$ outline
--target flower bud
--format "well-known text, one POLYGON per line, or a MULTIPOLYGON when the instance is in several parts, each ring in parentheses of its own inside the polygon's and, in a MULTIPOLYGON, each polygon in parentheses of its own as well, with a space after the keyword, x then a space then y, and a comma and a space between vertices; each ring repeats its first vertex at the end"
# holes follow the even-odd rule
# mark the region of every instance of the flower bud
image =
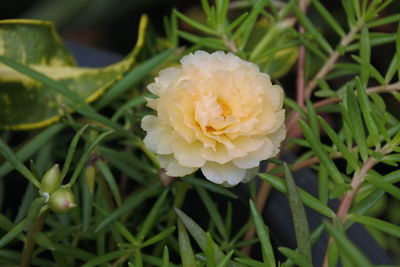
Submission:
POLYGON ((51 194, 49 198, 48 204, 51 210, 56 213, 68 213, 73 210, 72 209, 76 207, 75 198, 71 190, 66 188, 60 188, 51 194))
POLYGON ((43 177, 41 183, 41 191, 50 194, 59 188, 61 184, 61 180, 60 169, 58 164, 56 164, 46 172, 43 177))

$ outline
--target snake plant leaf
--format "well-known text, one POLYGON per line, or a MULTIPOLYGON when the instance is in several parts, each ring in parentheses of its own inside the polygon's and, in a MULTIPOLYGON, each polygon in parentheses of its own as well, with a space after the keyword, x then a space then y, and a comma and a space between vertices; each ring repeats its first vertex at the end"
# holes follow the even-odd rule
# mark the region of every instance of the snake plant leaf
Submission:
MULTIPOLYGON (((128 56, 116 63, 102 68, 93 68, 79 67, 63 43, 52 22, 36 20, 17 19, 0 21, 0 55, 31 68, 60 83, 76 93, 87 102, 93 102, 117 81, 121 79, 125 73, 132 69, 135 59, 143 44, 146 25, 148 20, 147 16, 141 16, 138 39, 136 45, 128 56)), ((45 85, 0 63, 0 129, 15 130, 26 130, 48 126, 61 118, 65 111, 62 106, 68 100, 51 90, 45 85)))

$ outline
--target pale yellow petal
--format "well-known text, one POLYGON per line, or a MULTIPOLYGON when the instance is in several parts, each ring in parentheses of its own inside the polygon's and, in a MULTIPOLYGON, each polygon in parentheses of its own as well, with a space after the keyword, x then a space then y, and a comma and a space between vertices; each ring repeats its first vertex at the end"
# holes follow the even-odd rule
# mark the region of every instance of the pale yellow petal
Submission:
POLYGON ((248 169, 253 168, 259 166, 260 161, 267 159, 271 157, 274 151, 274 147, 272 142, 269 138, 265 138, 262 147, 258 150, 250 153, 244 157, 239 158, 235 158, 233 161, 236 166, 240 168, 248 169))
POLYGON ((207 162, 201 169, 202 172, 207 179, 215 183, 224 185, 233 186, 239 183, 245 178, 246 174, 246 170, 237 167, 230 162, 225 164, 220 164, 212 162, 207 162))
POLYGON ((171 142, 172 137, 173 139, 173 134, 172 130, 169 126, 163 125, 161 123, 157 117, 150 115, 143 117, 141 125, 143 129, 148 133, 143 140, 144 144, 153 152, 160 154, 168 154, 173 153, 171 142))
POLYGON ((282 107, 284 95, 283 90, 279 85, 274 85, 270 87, 269 87, 266 93, 268 101, 274 111, 277 111, 281 109, 282 107))
POLYGON ((286 135, 286 129, 285 124, 281 124, 283 125, 277 130, 273 133, 268 135, 268 138, 272 141, 273 145, 273 149, 271 157, 273 157, 277 154, 278 154, 281 142, 285 139, 286 135))
POLYGON ((157 158, 162 168, 165 169, 167 175, 175 177, 180 177, 191 174, 192 173, 198 169, 199 168, 193 168, 187 167, 180 165, 176 159, 171 155, 157 155, 157 158))
POLYGON ((211 148, 207 147, 201 149, 201 156, 208 161, 211 161, 216 162, 220 164, 224 164, 233 159, 234 157, 228 154, 224 145, 218 144, 215 146, 215 150, 211 148))
POLYGON ((204 165, 206 161, 201 155, 202 144, 201 143, 197 141, 190 144, 186 142, 186 141, 179 137, 174 140, 173 141, 171 145, 174 153, 174 157, 176 158, 180 165, 187 167, 198 168, 204 165))
POLYGON ((170 67, 160 71, 159 75, 156 79, 155 77, 155 82, 148 85, 147 89, 154 94, 158 96, 159 96, 164 93, 164 92, 168 87, 172 83, 176 82, 176 81, 180 74, 181 70, 177 68, 170 67))
POLYGON ((242 157, 253 151, 256 151, 260 149, 264 142, 264 140, 260 138, 254 138, 242 136, 233 140, 232 142, 234 146, 231 148, 227 149, 228 154, 236 158, 237 157, 242 157))

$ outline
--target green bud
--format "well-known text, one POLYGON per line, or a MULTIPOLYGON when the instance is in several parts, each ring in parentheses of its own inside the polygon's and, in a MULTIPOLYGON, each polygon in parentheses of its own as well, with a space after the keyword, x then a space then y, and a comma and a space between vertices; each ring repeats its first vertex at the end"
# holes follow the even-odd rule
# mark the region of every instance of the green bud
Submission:
POLYGON ((66 188, 60 188, 52 193, 49 198, 48 204, 51 210, 56 213, 69 213, 74 208, 77 206, 75 200, 75 198, 71 190, 66 188))
POLYGON ((61 184, 61 180, 60 169, 58 164, 56 164, 46 172, 43 177, 41 183, 41 191, 50 194, 59 188, 61 184))

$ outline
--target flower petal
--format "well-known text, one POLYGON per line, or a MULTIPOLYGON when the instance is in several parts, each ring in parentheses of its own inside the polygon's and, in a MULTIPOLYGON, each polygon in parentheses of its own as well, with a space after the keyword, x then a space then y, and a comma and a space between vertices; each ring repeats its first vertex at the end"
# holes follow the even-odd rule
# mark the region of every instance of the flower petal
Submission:
POLYGON ((151 115, 149 115, 142 118, 141 127, 148 133, 143 140, 144 144, 153 152, 160 154, 169 154, 173 153, 171 144, 171 140, 173 137, 173 133, 171 129, 167 126, 162 125, 158 118, 151 115))
POLYGON ((203 147, 201 150, 201 154, 203 158, 209 161, 211 161, 216 162, 220 164, 224 164, 233 159, 234 157, 228 154, 224 145, 220 144, 216 144, 215 149, 208 147, 203 147))
POLYGON ((177 160, 172 156, 174 155, 157 155, 157 158, 159 162, 161 167, 166 170, 166 175, 168 175, 174 177, 181 177, 192 173, 198 169, 199 168, 192 168, 183 166, 179 164, 177 160))
POLYGON ((269 138, 265 138, 262 147, 258 150, 250 153, 246 156, 241 158, 235 158, 233 161, 236 166, 240 168, 248 169, 253 168, 259 166, 260 161, 267 159, 271 157, 274 150, 273 144, 271 140, 269 138))
POLYGON ((240 182, 244 179, 246 174, 246 170, 238 168, 231 162, 223 164, 220 164, 212 162, 207 162, 201 169, 202 172, 207 179, 213 182, 218 184, 222 184, 226 183, 230 186, 234 186, 240 182))
POLYGON ((181 72, 180 68, 175 68, 171 67, 160 71, 159 75, 156 79, 155 77, 155 82, 148 85, 147 88, 149 91, 158 96, 159 96, 164 93, 164 92, 169 85, 177 80, 181 72))
POLYGON ((235 157, 241 157, 246 156, 249 152, 256 151, 260 149, 264 142, 264 140, 263 139, 247 137, 242 136, 235 139, 234 139, 232 143, 233 143, 234 147, 227 149, 228 154, 235 157))
POLYGON ((286 133, 286 129, 285 124, 281 124, 283 125, 277 130, 273 133, 268 135, 272 142, 274 147, 271 157, 275 156, 279 151, 279 149, 281 142, 285 139, 286 133))
POLYGON ((268 101, 269 103, 272 107, 274 111, 277 111, 282 108, 283 100, 284 96, 283 89, 278 85, 274 85, 270 87, 269 86, 267 93, 268 101))
POLYGON ((201 143, 197 141, 190 144, 186 142, 183 138, 179 137, 178 137, 173 140, 172 144, 172 148, 174 152, 174 157, 176 158, 180 165, 187 167, 198 168, 204 165, 206 161, 203 157, 202 157, 200 152, 202 147, 201 143))

